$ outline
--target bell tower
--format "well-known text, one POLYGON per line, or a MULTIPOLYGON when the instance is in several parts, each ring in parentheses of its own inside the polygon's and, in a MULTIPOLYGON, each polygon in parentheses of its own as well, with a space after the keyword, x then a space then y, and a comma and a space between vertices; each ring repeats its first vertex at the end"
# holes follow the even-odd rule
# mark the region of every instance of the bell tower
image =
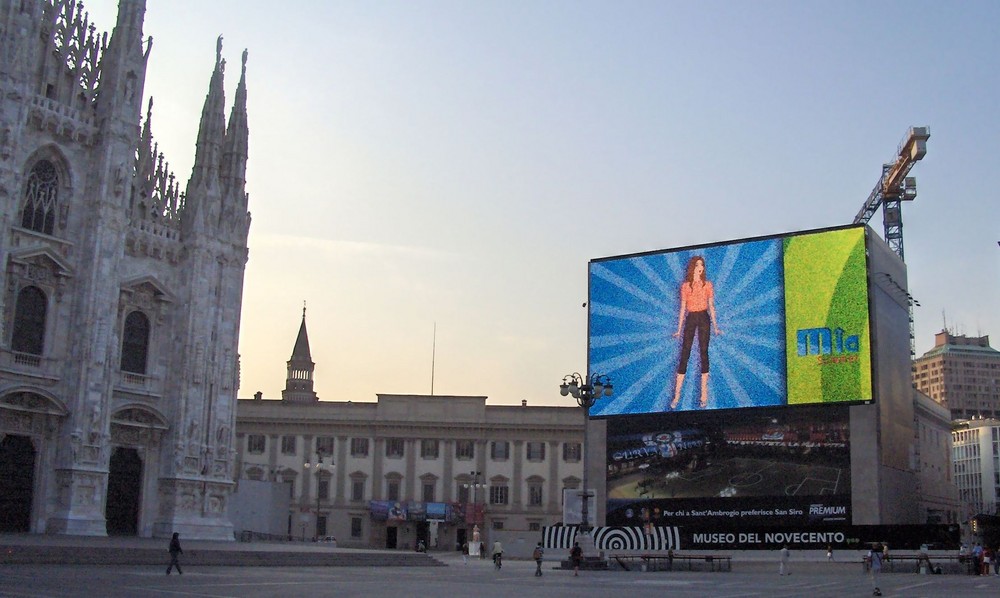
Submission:
POLYGON ((304 304, 303 308, 302 319, 291 357, 287 364, 286 386, 282 393, 282 400, 295 403, 314 403, 319 400, 313 389, 313 378, 315 363, 311 360, 311 356, 306 325, 306 308, 304 304))

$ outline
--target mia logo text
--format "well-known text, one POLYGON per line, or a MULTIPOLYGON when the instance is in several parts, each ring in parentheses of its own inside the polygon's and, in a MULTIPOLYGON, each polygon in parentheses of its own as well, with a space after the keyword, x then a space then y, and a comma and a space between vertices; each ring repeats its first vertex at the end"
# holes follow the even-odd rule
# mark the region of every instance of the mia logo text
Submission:
POLYGON ((844 354, 858 353, 860 349, 859 335, 849 335, 840 327, 833 330, 829 328, 821 328, 801 329, 797 331, 797 356, 844 354))

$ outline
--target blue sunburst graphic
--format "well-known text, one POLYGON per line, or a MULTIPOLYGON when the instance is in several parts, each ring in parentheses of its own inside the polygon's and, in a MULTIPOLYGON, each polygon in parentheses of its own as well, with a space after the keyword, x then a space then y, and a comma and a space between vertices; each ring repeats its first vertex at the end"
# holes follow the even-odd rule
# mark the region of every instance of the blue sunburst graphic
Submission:
MULTIPOLYGON (((668 411, 674 396, 682 341, 674 335, 678 329, 680 290, 689 258, 699 254, 705 260, 707 279, 713 283, 718 327, 722 333, 709 336, 708 410, 786 404, 783 273, 781 239, 774 239, 597 261, 590 264, 589 371, 610 375, 616 394, 597 401, 590 414, 597 416, 632 414, 668 411)), ((695 339, 676 410, 701 409, 699 342, 695 339)))

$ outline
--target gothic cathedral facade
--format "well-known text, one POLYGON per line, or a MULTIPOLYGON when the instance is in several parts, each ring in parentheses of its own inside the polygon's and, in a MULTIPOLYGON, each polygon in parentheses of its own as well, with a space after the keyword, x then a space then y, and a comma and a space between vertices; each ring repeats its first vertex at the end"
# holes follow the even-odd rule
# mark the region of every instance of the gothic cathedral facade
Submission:
POLYGON ((152 39, 143 39, 145 0, 121 0, 112 34, 98 34, 78 0, 0 0, 0 415, 0 532, 168 537, 176 530, 189 539, 233 540, 227 509, 233 483, 234 437, 239 369, 238 340, 250 218, 245 183, 248 136, 246 112, 246 55, 227 126, 221 37, 201 118, 192 173, 183 190, 152 138, 152 99, 143 114, 143 92, 152 39))

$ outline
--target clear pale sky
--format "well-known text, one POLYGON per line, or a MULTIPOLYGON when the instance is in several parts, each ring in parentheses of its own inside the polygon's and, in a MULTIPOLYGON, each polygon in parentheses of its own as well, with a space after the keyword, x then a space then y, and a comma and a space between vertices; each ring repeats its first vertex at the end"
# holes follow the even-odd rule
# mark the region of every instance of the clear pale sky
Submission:
MULTIPOLYGON (((910 126, 930 126, 927 157, 913 168, 919 197, 903 207, 904 246, 915 310, 918 355, 929 349, 944 324, 957 333, 993 335, 992 346, 1000 348, 1000 206, 996 181, 1000 135, 1000 3, 993 1, 702 2, 398 1, 148 0, 144 33, 155 37, 144 92, 155 97, 152 134, 181 182, 189 178, 198 123, 215 58, 216 37, 223 34, 228 105, 232 104, 243 48, 249 49, 248 72, 250 143, 247 186, 252 216, 241 328, 242 396, 279 397, 305 300, 318 395, 325 400, 374 401, 377 393, 430 393, 441 394, 487 395, 491 404, 572 404, 557 393, 563 374, 586 369, 587 263, 593 258, 851 223, 910 126)), ((117 0, 86 0, 85 5, 100 32, 114 28, 117 0)), ((871 223, 882 234, 881 211, 871 223)))

